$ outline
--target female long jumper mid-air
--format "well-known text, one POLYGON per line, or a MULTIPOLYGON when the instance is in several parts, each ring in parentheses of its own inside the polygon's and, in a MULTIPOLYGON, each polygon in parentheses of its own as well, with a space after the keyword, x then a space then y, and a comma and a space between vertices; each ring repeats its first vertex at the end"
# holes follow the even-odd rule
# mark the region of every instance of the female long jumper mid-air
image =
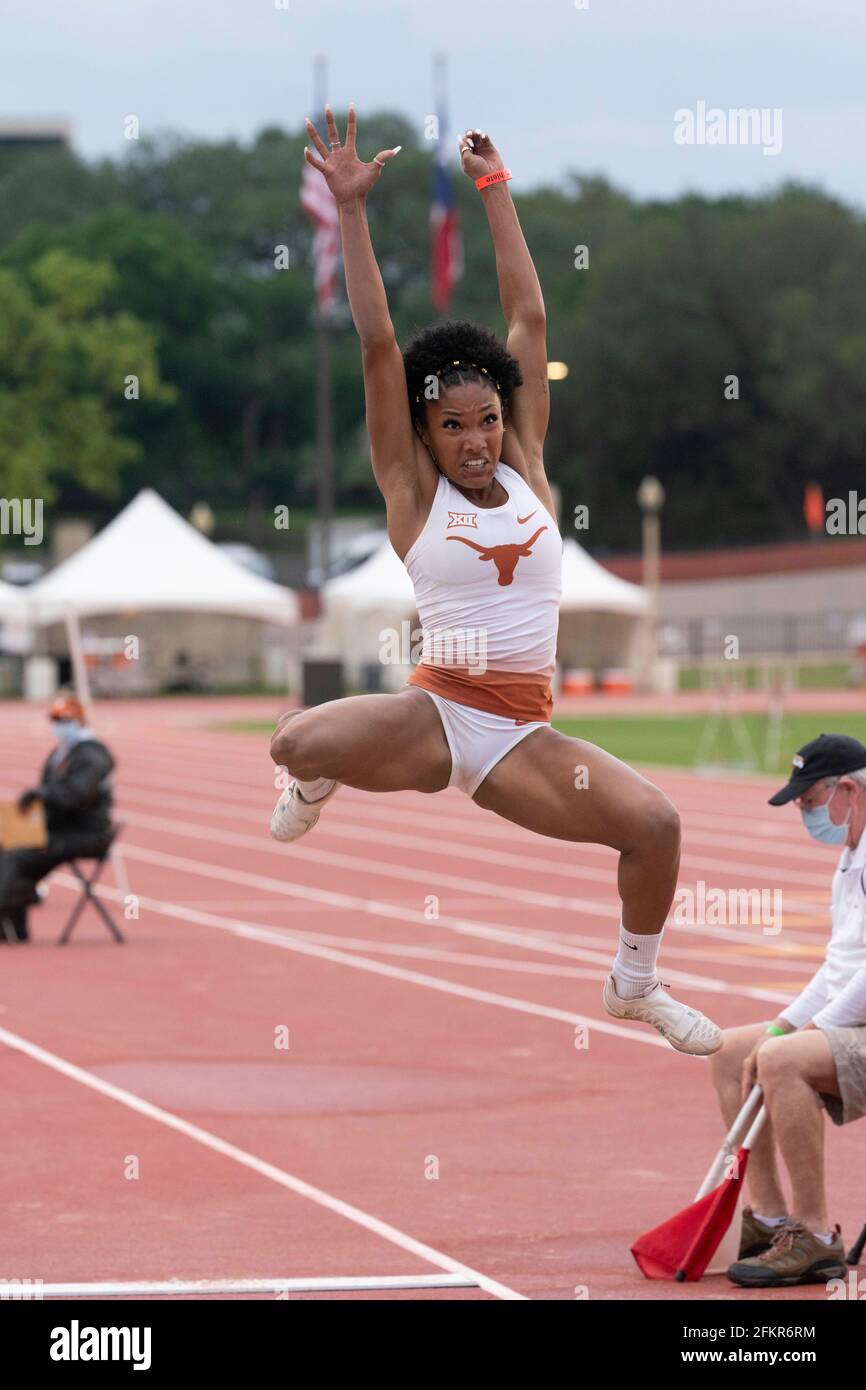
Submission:
POLYGON ((657 950, 676 886, 680 839, 679 814, 659 789, 601 748, 554 731, 549 724, 561 584, 561 541, 542 456, 549 415, 545 312, 541 289, 506 182, 510 176, 488 135, 472 129, 459 139, 463 171, 475 181, 502 170, 480 190, 493 238, 501 303, 509 329, 505 346, 490 331, 468 322, 443 322, 418 332, 402 351, 396 340, 367 224, 366 200, 395 148, 363 163, 356 154, 356 115, 351 105, 343 145, 330 107, 325 107, 330 150, 308 119, 306 130, 319 155, 305 148, 305 159, 323 174, 338 205, 347 290, 362 352, 367 421, 375 479, 385 499, 389 539, 412 579, 422 631, 422 659, 399 693, 345 698, 282 717, 271 741, 271 757, 295 778, 276 804, 270 827, 274 839, 293 841, 315 826, 324 804, 343 784, 373 792, 460 788, 478 804, 525 828, 561 840, 601 843, 619 850, 618 885, 622 906, 618 951, 602 994, 606 1011, 616 1018, 650 1023, 680 1052, 706 1056, 721 1046, 721 1030, 704 1015, 671 997, 656 977, 657 950))

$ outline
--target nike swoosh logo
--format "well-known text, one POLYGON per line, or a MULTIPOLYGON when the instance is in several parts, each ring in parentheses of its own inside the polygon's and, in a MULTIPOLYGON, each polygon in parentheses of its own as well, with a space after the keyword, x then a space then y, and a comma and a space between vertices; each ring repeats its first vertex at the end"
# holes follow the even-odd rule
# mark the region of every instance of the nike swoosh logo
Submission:
POLYGON ((627 945, 628 949, 632 949, 636 951, 638 950, 638 946, 632 946, 628 943, 624 942, 621 937, 621 943, 627 945))
POLYGON ((519 522, 517 523, 522 525, 529 521, 536 513, 537 509, 522 519, 518 514, 517 520, 519 522))

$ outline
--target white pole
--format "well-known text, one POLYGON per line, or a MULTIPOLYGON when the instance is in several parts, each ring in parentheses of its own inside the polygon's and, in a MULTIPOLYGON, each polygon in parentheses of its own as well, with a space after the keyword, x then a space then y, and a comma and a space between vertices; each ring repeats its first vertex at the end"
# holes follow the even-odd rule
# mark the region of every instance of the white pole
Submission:
POLYGON ((65 611, 65 626, 77 697, 82 705, 88 726, 92 728, 92 715, 93 709, 89 682, 81 638, 78 616, 72 605, 68 605, 65 611))
MULTIPOLYGON (((737 1116, 731 1128, 723 1140, 722 1145, 694 1199, 696 1202, 720 1182, 724 1174, 724 1169, 738 1136, 754 1105, 762 1093, 761 1087, 755 1084, 737 1116)), ((749 1147, 760 1126, 760 1124, 750 1130, 744 1146, 749 1147)), ((758 1117, 763 1124, 763 1106, 758 1117)))

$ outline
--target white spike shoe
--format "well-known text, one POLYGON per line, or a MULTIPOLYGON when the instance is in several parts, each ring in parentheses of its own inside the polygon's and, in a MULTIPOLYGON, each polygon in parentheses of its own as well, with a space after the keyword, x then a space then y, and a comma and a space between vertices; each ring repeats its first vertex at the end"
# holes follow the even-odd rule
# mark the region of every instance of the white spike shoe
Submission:
POLYGON ((341 784, 335 781, 331 789, 314 802, 306 802, 298 790, 296 781, 292 781, 288 788, 282 793, 275 806, 270 823, 270 833, 273 838, 281 842, 291 842, 299 839, 317 824, 323 805, 335 794, 341 784))
POLYGON ((676 1050, 692 1055, 707 1056, 717 1051, 722 1046, 722 1030, 703 1014, 676 1000, 658 983, 642 995, 631 999, 623 999, 616 992, 613 976, 609 975, 605 983, 603 997, 606 1012, 616 1018, 645 1022, 656 1028, 676 1050))

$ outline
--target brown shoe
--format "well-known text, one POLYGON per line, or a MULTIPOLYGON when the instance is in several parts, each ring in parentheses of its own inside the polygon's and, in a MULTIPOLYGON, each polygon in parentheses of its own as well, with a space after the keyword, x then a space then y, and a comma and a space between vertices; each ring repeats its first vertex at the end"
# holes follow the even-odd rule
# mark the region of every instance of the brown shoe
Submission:
POLYGON ((844 1248, 839 1225, 834 1227, 834 1241, 828 1246, 796 1220, 790 1218, 776 1232, 770 1248, 762 1254, 752 1258, 739 1260, 728 1268, 727 1276, 733 1283, 743 1286, 781 1286, 824 1282, 833 1278, 844 1278, 847 1273, 844 1248))
POLYGON ((770 1248, 774 1237, 780 1226, 768 1226, 755 1215, 751 1207, 745 1206, 742 1212, 742 1219, 738 1259, 741 1260, 757 1256, 770 1248))

